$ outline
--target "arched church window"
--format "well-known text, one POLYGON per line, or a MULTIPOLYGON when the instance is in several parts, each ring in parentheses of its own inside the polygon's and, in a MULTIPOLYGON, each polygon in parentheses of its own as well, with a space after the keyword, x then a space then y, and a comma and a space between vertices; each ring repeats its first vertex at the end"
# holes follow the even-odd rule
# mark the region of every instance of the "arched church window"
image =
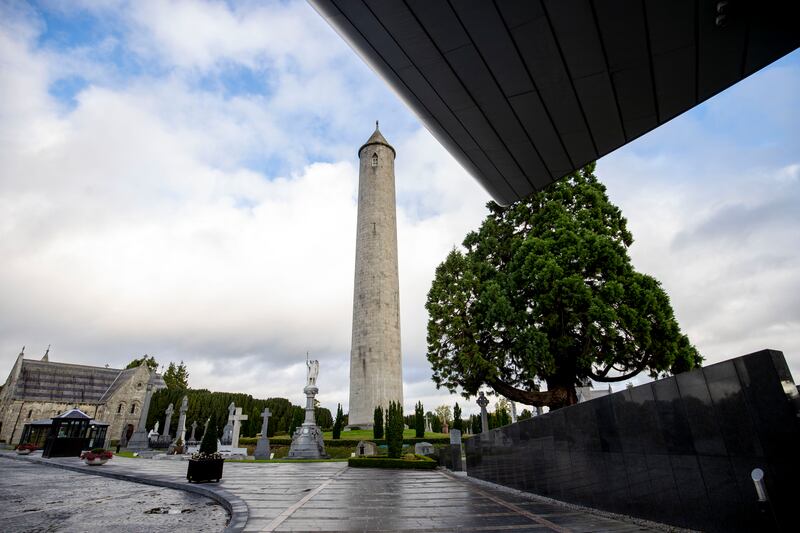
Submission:
POLYGON ((136 406, 137 405, 133 404, 131 405, 130 414, 135 414, 136 406))
POLYGON ((31 418, 32 414, 32 410, 33 409, 29 410, 27 417, 29 419, 31 418))
POLYGON ((371 164, 372 167, 377 167, 378 163, 378 157, 376 153, 375 153, 372 155, 371 164))
POLYGON ((121 413, 123 408, 123 404, 121 402, 118 406, 118 408, 117 413, 119 414, 121 413))

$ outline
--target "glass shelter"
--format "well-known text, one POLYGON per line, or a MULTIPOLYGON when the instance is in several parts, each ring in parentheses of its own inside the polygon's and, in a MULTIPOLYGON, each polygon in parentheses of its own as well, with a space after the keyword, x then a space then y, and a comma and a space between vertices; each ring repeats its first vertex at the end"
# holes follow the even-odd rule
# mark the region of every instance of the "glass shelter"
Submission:
POLYGON ((75 408, 53 418, 45 442, 42 456, 46 458, 53 457, 62 457, 79 456, 82 451, 96 447, 101 447, 105 441, 108 424, 94 420, 85 413, 75 408))

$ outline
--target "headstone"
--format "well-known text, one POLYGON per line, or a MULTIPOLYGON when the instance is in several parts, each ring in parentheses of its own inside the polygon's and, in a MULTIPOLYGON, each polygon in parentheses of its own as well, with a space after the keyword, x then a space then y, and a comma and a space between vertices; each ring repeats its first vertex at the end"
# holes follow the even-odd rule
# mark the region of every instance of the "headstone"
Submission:
POLYGON ((484 391, 480 391, 478 400, 477 398, 477 403, 481 409, 481 419, 482 433, 486 433, 489 431, 487 407, 490 401, 485 397, 484 391))
POLYGON ((432 428, 430 419, 426 416, 425 418, 426 422, 425 429, 425 433, 432 433, 432 428))
POLYGON ((169 435, 170 426, 171 424, 171 420, 174 410, 173 404, 171 402, 165 412, 165 422, 164 426, 163 435, 169 435))
POLYGON ((377 446, 374 442, 366 441, 360 441, 356 448, 356 456, 360 457, 369 456, 373 456, 377 454, 377 446))
POLYGON ((444 421, 442 427, 442 433, 447 434, 449 433, 449 427, 447 421, 444 421))
POLYGON ((314 413, 314 399, 319 390, 316 385, 316 381, 319 370, 319 361, 307 361, 308 370, 307 385, 303 389, 307 399, 305 411, 305 420, 302 425, 296 428, 287 458, 292 459, 311 459, 328 458, 325 448, 321 429, 316 425, 314 413))
POLYGON ((233 436, 233 417, 235 413, 235 406, 232 401, 228 408, 229 412, 228 420, 223 429, 222 434, 220 441, 223 445, 231 445, 233 436))
POLYGON ((427 442, 420 442, 415 444, 415 453, 421 455, 430 455, 435 452, 435 448, 431 443, 427 442))
POLYGON ((193 421, 191 426, 192 430, 189 440, 191 442, 197 442, 195 434, 196 434, 196 428, 198 427, 197 420, 193 421))
POLYGON ((450 430, 450 448, 452 460, 453 471, 463 471, 461 437, 461 431, 456 429, 450 430))
POLYGON ((263 419, 260 439, 257 442, 256 448, 254 453, 255 459, 267 459, 271 458, 270 446, 268 436, 268 421, 271 414, 269 408, 265 407, 263 412, 260 414, 263 419))
POLYGON ((247 457, 247 448, 239 448, 239 438, 242 421, 248 420, 248 416, 242 414, 242 408, 237 408, 232 402, 229 408, 229 417, 226 429, 230 426, 230 430, 228 440, 223 435, 223 440, 220 441, 219 452, 225 457, 247 457))

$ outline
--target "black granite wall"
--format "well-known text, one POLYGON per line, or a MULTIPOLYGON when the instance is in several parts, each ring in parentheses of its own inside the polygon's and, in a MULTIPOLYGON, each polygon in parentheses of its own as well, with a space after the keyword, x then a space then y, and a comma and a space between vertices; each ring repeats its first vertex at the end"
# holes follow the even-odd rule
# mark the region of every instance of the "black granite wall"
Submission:
POLYGON ((738 531, 793 530, 800 504, 800 396, 781 352, 765 350, 637 387, 520 422, 466 440, 467 469, 470 476, 552 498, 683 527, 708 531, 738 531), (771 505, 759 504, 750 473, 755 468, 763 469, 771 505))

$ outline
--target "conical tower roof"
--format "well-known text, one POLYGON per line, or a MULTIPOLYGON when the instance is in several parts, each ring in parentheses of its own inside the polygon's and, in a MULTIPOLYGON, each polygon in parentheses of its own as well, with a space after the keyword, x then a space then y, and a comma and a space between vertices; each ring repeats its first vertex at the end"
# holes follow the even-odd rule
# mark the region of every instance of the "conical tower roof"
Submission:
POLYGON ((359 158, 362 150, 367 146, 376 144, 385 146, 392 150, 392 151, 396 158, 396 153, 395 149, 391 146, 381 133, 379 129, 379 124, 376 120, 376 126, 375 130, 368 140, 359 148, 358 152, 359 158))

